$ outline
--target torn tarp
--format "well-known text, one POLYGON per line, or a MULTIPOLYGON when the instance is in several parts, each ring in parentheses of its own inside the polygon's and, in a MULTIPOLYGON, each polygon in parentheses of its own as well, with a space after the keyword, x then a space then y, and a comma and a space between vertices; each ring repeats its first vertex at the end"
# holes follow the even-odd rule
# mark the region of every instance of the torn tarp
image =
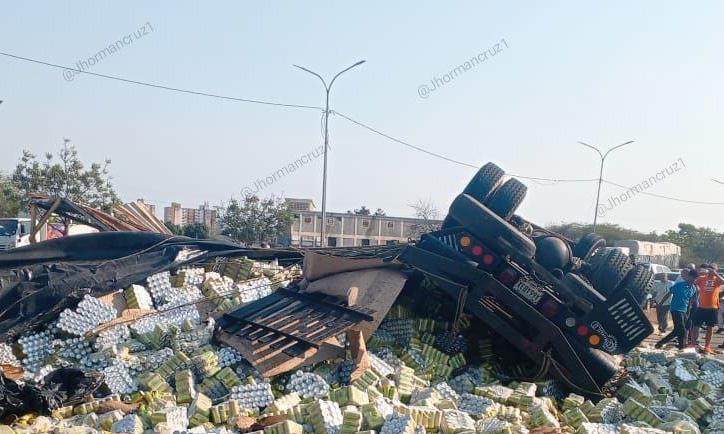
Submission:
POLYGON ((97 297, 142 281, 147 277, 179 266, 201 262, 220 256, 246 256, 253 259, 269 259, 280 258, 280 262, 299 262, 303 258, 300 252, 291 250, 247 249, 232 243, 209 240, 198 240, 185 237, 170 237, 166 235, 143 232, 101 232, 60 238, 15 249, 0 254, 0 341, 5 341, 29 329, 54 319, 63 309, 74 307, 87 294, 97 297), (191 248, 204 253, 183 262, 175 262, 182 248, 191 248))
POLYGON ((20 383, 11 380, 0 374, 0 419, 12 414, 19 416, 29 413, 48 413, 48 410, 53 410, 66 405, 76 405, 95 391, 103 383, 103 375, 99 373, 85 372, 79 369, 61 368, 55 370, 47 375, 39 386, 20 383))

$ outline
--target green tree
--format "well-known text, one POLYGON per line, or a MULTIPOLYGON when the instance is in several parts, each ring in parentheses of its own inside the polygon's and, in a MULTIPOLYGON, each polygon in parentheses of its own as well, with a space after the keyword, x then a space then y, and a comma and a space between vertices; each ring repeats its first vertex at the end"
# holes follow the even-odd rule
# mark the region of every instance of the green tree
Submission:
POLYGON ((292 214, 283 200, 272 197, 261 199, 255 195, 248 195, 242 201, 232 198, 227 206, 220 208, 219 221, 221 233, 239 242, 247 244, 260 243, 264 241, 272 241, 281 235, 290 231, 292 220, 292 214))
POLYGON ((23 151, 23 155, 16 167, 11 180, 25 198, 30 193, 41 193, 64 198, 108 211, 112 204, 120 201, 112 185, 108 167, 112 161, 106 160, 102 163, 91 163, 88 168, 79 158, 75 146, 71 145, 68 139, 65 139, 56 161, 52 153, 46 153, 43 161, 28 151, 23 151))
MULTIPOLYGON (((650 233, 646 233, 622 227, 620 225, 609 223, 598 224, 595 232, 606 239, 608 245, 610 246, 617 241, 624 240, 655 241, 663 241, 662 236, 658 235, 654 232, 650 233)), ((589 233, 593 232, 593 228, 592 224, 580 223, 563 223, 550 225, 546 228, 573 240, 577 240, 589 233)))
POLYGON ((175 235, 181 235, 185 234, 183 228, 179 225, 177 225, 170 221, 165 221, 165 226, 175 235))
POLYGON ((711 228, 701 227, 697 227, 691 224, 681 223, 678 226, 678 231, 674 230, 667 231, 664 235, 664 239, 680 246, 682 250, 681 261, 682 264, 693 263, 697 264, 715 262, 720 263, 724 262, 724 234, 717 232, 711 228))
POLYGON ((22 207, 22 198, 20 192, 12 182, 11 178, 1 173, 0 174, 0 218, 5 217, 13 217, 17 216, 22 207))
POLYGON ((183 235, 193 238, 202 239, 207 239, 209 236, 209 229, 206 224, 202 223, 193 223, 183 226, 183 235))
MULTIPOLYGON (((365 206, 364 205, 360 207, 360 208, 352 210, 348 210, 346 214, 352 214, 356 215, 369 216, 372 214, 370 210, 365 206)), ((378 211, 382 211, 384 213, 381 209, 378 208, 378 211)))

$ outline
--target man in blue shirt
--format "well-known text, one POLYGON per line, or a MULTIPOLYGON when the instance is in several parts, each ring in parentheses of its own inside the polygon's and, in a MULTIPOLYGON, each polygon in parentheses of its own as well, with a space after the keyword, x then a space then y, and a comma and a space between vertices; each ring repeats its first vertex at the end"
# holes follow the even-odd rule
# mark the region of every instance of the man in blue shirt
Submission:
POLYGON ((670 290, 672 296, 670 304, 670 312, 674 326, 674 330, 657 342, 655 348, 661 348, 675 337, 678 339, 678 346, 680 350, 683 350, 686 344, 687 331, 686 326, 687 312, 697 293, 695 281, 699 273, 695 270, 689 270, 684 276, 682 272, 683 281, 675 283, 670 290))

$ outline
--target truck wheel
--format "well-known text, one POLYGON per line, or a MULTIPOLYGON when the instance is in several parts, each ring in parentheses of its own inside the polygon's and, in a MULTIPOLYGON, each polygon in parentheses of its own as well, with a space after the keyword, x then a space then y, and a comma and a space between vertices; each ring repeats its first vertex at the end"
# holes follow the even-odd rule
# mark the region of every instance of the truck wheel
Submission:
POLYGON ((619 249, 611 249, 605 256, 601 257, 601 262, 597 264, 591 274, 591 282, 596 290, 607 297, 614 292, 617 287, 621 284, 626 276, 632 268, 629 257, 619 249))
POLYGON ((463 193, 471 196, 482 203, 485 203, 493 192, 501 185, 504 174, 503 170, 493 163, 488 162, 478 170, 476 174, 464 189, 463 193))
POLYGON ((581 238, 576 244, 573 250, 573 255, 584 261, 588 261, 596 250, 601 247, 604 247, 606 243, 604 238, 597 234, 593 233, 589 233, 581 238))
POLYGON ((515 178, 511 178, 505 182, 502 186, 495 191, 485 205, 505 220, 509 220, 513 215, 525 197, 527 192, 527 187, 515 178))
POLYGON ((532 240, 496 214, 469 195, 461 194, 455 199, 450 207, 450 214, 460 225, 465 227, 473 235, 501 255, 509 253, 511 248, 530 259, 535 255, 536 247, 532 240))
POLYGON ((643 264, 637 264, 630 270, 620 287, 628 289, 640 305, 643 305, 654 284, 654 276, 649 267, 643 264))

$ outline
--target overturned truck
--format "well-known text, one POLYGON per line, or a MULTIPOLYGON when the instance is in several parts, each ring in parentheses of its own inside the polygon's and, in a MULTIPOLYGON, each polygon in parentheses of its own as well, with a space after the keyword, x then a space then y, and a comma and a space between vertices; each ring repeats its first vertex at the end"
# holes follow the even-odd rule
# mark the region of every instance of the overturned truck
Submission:
POLYGON ((507 340, 530 359, 579 391, 597 395, 619 368, 614 356, 628 353, 654 331, 640 306, 653 284, 653 276, 646 266, 632 264, 627 256, 617 249, 605 250, 605 240, 595 234, 589 234, 576 243, 536 225, 514 214, 527 192, 525 185, 513 178, 504 181, 504 171, 489 162, 481 168, 462 193, 454 200, 441 230, 424 234, 419 242, 405 246, 398 258, 428 277, 454 299, 465 298, 465 308, 507 340))

